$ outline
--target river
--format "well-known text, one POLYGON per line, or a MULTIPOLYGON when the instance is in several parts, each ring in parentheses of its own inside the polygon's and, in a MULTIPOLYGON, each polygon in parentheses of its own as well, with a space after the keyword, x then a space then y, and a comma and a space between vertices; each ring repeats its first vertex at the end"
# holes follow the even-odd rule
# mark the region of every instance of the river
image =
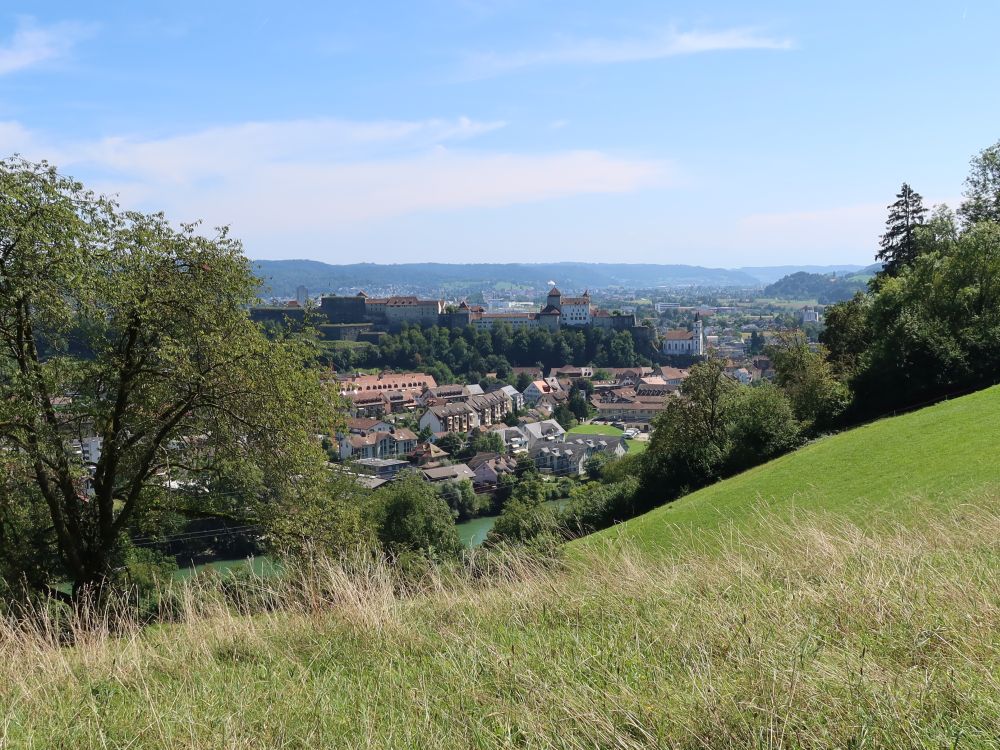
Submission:
MULTIPOLYGON (((184 579, 190 577, 194 571, 202 572, 209 569, 213 569, 224 575, 227 571, 239 571, 245 565, 259 575, 267 577, 279 570, 280 566, 266 556, 261 556, 251 560, 245 559, 221 560, 193 567, 182 568, 173 575, 177 579, 184 579)), ((485 540, 496 521, 497 516, 484 516, 456 524, 457 531, 462 542, 467 548, 474 548, 480 546, 485 540)), ((564 506, 569 499, 565 498, 544 503, 558 509, 564 506)))
MULTIPOLYGON (((456 524, 457 531, 462 542, 467 548, 474 548, 481 545, 496 522, 497 516, 484 516, 456 524)), ((544 505, 549 505, 558 510, 564 506, 568 498, 546 501, 544 505)))

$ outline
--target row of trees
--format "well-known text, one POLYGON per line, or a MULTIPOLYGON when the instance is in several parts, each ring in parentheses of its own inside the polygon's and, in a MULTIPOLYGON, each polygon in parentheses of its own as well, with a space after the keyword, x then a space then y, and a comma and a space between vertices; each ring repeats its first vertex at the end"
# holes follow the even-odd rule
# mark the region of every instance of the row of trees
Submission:
POLYGON ((506 323, 488 330, 469 327, 450 329, 438 327, 405 326, 399 333, 385 335, 377 346, 359 347, 332 347, 328 355, 337 369, 370 368, 415 369, 434 375, 439 382, 452 382, 460 378, 476 383, 488 372, 496 372, 499 380, 511 380, 511 367, 559 367, 572 363, 592 363, 598 367, 631 367, 650 362, 638 352, 635 339, 629 331, 616 332, 597 328, 562 328, 555 332, 544 328, 521 328, 515 331, 506 323))
POLYGON ((961 390, 997 383, 1000 359, 1000 142, 974 157, 958 213, 943 205, 926 210, 919 195, 905 183, 890 211, 879 257, 886 264, 867 292, 829 309, 822 340, 829 349, 831 365, 854 395, 849 418, 860 419, 931 400, 961 390))

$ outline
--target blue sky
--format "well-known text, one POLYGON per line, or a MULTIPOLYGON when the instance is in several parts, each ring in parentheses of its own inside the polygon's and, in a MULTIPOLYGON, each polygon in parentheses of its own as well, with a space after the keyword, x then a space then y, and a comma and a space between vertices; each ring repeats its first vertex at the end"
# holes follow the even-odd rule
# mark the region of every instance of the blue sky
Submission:
POLYGON ((996 44, 1000 5, 994 0, 962 3, 888 2, 551 2, 511 0, 440 0, 390 3, 260 2, 11 2, 0 9, 0 151, 45 159, 130 206, 232 227, 251 257, 362 261, 594 261, 688 263, 716 266, 870 262, 891 196, 906 179, 930 202, 958 201, 970 156, 1000 138, 1000 56, 996 44))

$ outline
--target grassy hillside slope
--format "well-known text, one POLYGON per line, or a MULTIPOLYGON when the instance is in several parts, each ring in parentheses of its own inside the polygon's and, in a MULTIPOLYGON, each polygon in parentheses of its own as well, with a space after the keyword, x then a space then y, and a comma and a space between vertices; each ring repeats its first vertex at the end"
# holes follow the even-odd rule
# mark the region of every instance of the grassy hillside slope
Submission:
POLYGON ((186 580, 174 594, 176 623, 145 628, 135 623, 110 633, 97 622, 85 630, 41 617, 41 625, 0 620, 0 748, 140 747, 145 748, 749 748, 998 747, 996 716, 1000 715, 1000 524, 997 457, 1000 391, 996 389, 828 439, 583 543, 560 565, 511 556, 482 559, 476 570, 432 571, 415 583, 380 561, 318 564, 299 575, 240 581, 186 580), (869 516, 879 508, 883 522, 872 526, 869 516))
POLYGON ((900 416, 886 419, 815 442, 781 458, 701 490, 609 530, 577 542, 581 546, 596 545, 610 540, 630 542, 649 549, 685 549, 715 538, 705 531, 759 527, 760 517, 791 519, 800 511, 829 513, 864 526, 905 520, 918 509, 938 509, 958 504, 980 488, 1000 488, 1000 386, 900 416))

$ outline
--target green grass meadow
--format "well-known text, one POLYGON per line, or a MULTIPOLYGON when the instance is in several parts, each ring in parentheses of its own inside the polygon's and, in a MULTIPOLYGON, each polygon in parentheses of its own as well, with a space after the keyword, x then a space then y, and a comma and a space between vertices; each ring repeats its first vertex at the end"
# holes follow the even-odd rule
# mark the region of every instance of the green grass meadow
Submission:
POLYGON ((1000 488, 1000 386, 818 440, 786 456, 696 492, 635 519, 576 543, 593 546, 612 539, 656 550, 677 550, 699 545, 710 531, 738 530, 758 525, 760 515, 792 521, 800 513, 826 514, 864 526, 884 522, 895 523, 929 506, 930 510, 954 507, 984 488, 1000 488))
POLYGON ((567 431, 570 434, 597 434, 611 436, 621 436, 624 431, 611 425, 597 424, 582 424, 574 427, 567 431))
POLYGON ((29 620, 0 620, 0 748, 178 748, 222 750, 288 748, 692 748, 933 748, 998 750, 1000 705, 1000 389, 993 389, 829 438, 571 546, 572 553, 552 560, 514 551, 480 551, 469 568, 432 568, 416 579, 377 559, 317 562, 306 570, 245 579, 237 591, 212 575, 173 583, 174 622, 151 627, 128 621, 112 630, 99 612, 88 623, 59 621, 43 611, 29 620))

